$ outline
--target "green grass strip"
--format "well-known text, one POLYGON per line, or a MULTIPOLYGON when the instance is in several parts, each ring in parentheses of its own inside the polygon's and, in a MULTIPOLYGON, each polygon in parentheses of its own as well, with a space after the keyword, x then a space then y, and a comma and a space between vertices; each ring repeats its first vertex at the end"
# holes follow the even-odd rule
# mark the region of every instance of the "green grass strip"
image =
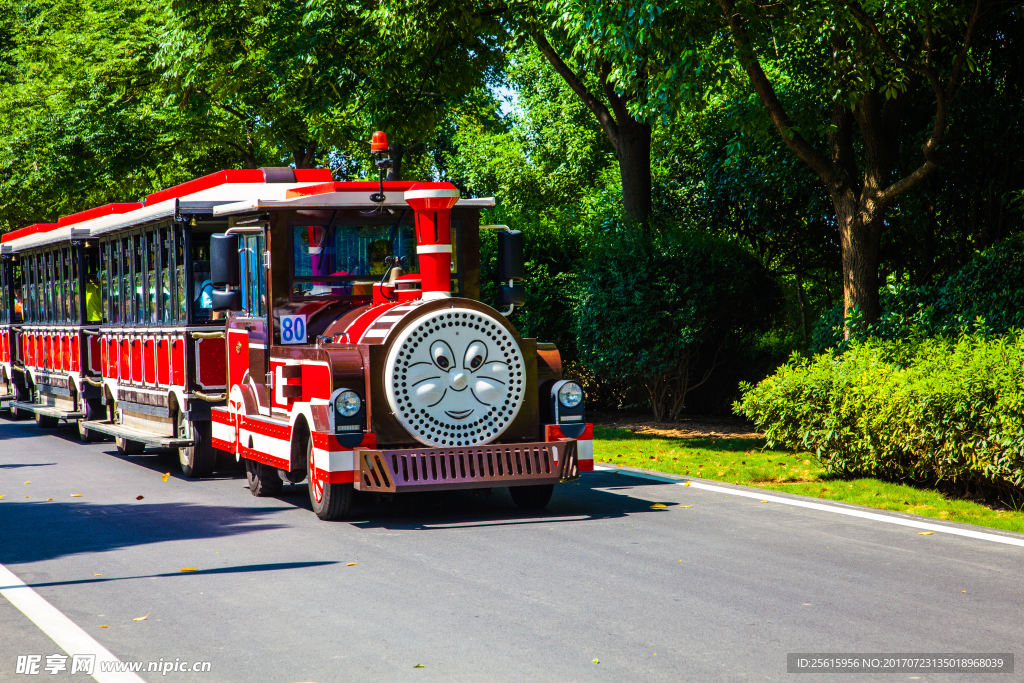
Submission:
POLYGON ((848 479, 830 478, 814 455, 804 452, 765 450, 764 440, 733 438, 673 438, 636 434, 627 430, 594 427, 594 461, 612 465, 621 465, 773 490, 964 523, 1024 533, 1024 512, 997 510, 976 502, 951 498, 938 491, 869 478, 848 479))

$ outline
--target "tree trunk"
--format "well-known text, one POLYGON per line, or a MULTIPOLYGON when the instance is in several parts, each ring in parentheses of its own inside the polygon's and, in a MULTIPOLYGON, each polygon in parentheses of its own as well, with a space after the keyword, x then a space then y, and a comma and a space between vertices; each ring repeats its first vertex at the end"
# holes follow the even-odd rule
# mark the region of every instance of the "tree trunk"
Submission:
POLYGON ((630 117, 626 119, 620 118, 617 137, 611 141, 615 146, 619 163, 623 195, 623 204, 625 212, 638 221, 645 222, 649 219, 652 210, 651 149, 652 132, 650 124, 639 122, 630 117))
POLYGON ((867 322, 874 322, 880 313, 878 274, 880 235, 880 227, 885 211, 885 206, 877 206, 874 211, 864 206, 863 200, 859 201, 852 191, 831 193, 833 204, 839 226, 843 275, 844 309, 847 313, 857 306, 867 322))

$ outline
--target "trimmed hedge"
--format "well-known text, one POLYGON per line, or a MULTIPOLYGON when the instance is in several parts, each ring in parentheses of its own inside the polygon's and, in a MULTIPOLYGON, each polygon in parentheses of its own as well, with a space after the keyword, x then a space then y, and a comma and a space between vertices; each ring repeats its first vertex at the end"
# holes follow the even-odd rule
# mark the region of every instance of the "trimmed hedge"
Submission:
POLYGON ((965 334, 956 339, 933 338, 911 342, 873 339, 853 345, 842 355, 822 354, 810 359, 794 357, 757 386, 743 385, 743 398, 734 405, 736 412, 752 420, 765 433, 770 447, 778 445, 815 451, 830 474, 872 476, 890 480, 926 483, 950 482, 968 487, 975 485, 1007 491, 1014 500, 1024 484, 1024 334, 1017 332, 997 339, 965 334))

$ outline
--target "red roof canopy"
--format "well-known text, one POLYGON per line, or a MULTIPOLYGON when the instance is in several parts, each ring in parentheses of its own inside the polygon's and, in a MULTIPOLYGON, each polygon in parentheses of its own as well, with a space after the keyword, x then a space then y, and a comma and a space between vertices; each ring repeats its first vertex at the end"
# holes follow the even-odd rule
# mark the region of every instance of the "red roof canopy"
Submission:
POLYGON ((0 243, 8 242, 26 236, 37 233, 50 231, 60 226, 56 223, 52 224, 35 224, 15 230, 0 236, 0 243))
MULTIPOLYGON (((232 183, 266 183, 266 176, 263 169, 248 169, 232 170, 228 169, 216 172, 166 189, 147 196, 145 204, 149 206, 166 200, 185 196, 225 184, 232 183)), ((292 169, 296 182, 329 182, 333 180, 330 169, 292 169)))
POLYGON ((106 215, 121 214, 129 212, 143 207, 142 203, 132 202, 134 203, 114 203, 90 209, 59 218, 57 225, 63 227, 79 223, 106 215))

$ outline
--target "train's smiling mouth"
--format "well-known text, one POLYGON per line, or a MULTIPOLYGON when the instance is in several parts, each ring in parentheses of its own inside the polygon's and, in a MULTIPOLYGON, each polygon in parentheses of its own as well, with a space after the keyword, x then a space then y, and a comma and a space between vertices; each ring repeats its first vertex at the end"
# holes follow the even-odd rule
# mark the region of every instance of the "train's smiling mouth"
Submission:
POLYGON ((465 418, 474 412, 472 408, 468 410, 458 411, 445 411, 445 414, 454 419, 460 420, 465 418))

